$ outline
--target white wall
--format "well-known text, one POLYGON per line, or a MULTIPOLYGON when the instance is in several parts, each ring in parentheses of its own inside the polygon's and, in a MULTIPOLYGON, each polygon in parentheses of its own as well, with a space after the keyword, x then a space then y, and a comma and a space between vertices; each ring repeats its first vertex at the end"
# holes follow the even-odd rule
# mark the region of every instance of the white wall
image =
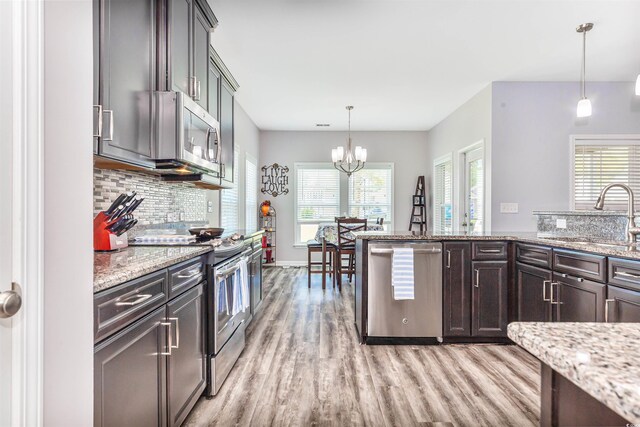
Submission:
MULTIPOLYGON (((289 167, 289 194, 276 197, 268 197, 277 211, 277 262, 306 262, 306 248, 297 248, 293 247, 295 222, 294 209, 294 162, 330 162, 331 148, 346 144, 347 133, 330 131, 261 131, 260 136, 260 154, 259 167, 275 163, 289 167)), ((393 229, 407 231, 411 205, 411 196, 414 194, 417 176, 429 174, 429 167, 424 160, 427 156, 426 132, 352 132, 353 143, 368 149, 368 162, 393 162, 395 167, 394 186, 394 220, 393 229)), ((265 200, 263 195, 258 202, 265 200)))
POLYGON ((573 82, 493 82, 492 109, 493 181, 492 193, 493 215, 493 231, 535 231, 536 225, 532 210, 553 209, 568 210, 570 205, 570 134, 640 134, 640 98, 634 94, 634 83, 607 82, 587 83, 587 96, 592 100, 593 114, 590 118, 577 119, 575 112, 579 94, 579 83, 573 82), (499 214, 500 202, 519 202, 519 214, 499 214))
MULTIPOLYGON (((458 176, 460 172, 458 165, 458 151, 480 141, 484 140, 485 150, 485 165, 486 169, 485 180, 486 200, 491 201, 491 188, 492 178, 491 174, 492 162, 491 101, 492 97, 491 84, 470 99, 440 123, 428 131, 427 137, 428 145, 427 165, 429 178, 427 184, 429 191, 429 229, 433 230, 433 210, 432 187, 433 161, 438 158, 449 153, 453 153, 453 171, 454 187, 458 185, 458 176)), ((489 227, 492 214, 490 205, 488 202, 485 207, 485 223, 489 227)), ((454 191, 454 206, 459 198, 458 191, 454 191)), ((454 222, 459 225, 459 219, 454 216, 454 222)))
POLYGON ((44 424, 50 426, 88 426, 93 424, 93 288, 92 207, 92 92, 93 88, 92 25, 92 2, 88 0, 44 1, 44 209, 46 213, 44 220, 44 367, 44 424))

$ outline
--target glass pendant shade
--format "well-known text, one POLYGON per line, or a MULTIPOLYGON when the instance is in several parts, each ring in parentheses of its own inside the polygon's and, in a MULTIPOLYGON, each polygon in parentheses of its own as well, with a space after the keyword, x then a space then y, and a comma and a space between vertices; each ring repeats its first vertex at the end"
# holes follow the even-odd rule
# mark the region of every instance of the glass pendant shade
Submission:
POLYGON ((639 74, 636 81, 635 90, 635 94, 639 96, 640 96, 640 74, 639 74))
POLYGON ((592 106, 590 100, 587 98, 583 98, 578 102, 577 107, 577 117, 579 118, 590 117, 592 114, 592 106))

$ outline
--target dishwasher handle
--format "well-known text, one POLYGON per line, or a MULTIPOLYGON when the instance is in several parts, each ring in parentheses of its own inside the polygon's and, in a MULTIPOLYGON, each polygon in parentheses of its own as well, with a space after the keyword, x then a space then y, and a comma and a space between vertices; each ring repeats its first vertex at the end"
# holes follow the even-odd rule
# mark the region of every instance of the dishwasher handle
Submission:
MULTIPOLYGON (((437 248, 434 248, 430 249, 414 249, 413 252, 419 254, 432 254, 441 253, 443 249, 437 248)), ((393 248, 371 248, 371 253, 374 254, 393 254, 394 250, 393 248)))

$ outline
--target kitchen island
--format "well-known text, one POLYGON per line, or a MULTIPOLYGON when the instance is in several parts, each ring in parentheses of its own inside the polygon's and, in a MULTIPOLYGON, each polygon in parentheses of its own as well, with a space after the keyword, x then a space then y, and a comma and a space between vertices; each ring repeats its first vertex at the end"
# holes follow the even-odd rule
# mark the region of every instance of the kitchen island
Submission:
POLYGON ((634 323, 528 323, 515 322, 508 326, 508 337, 540 360, 542 364, 541 393, 541 425, 619 425, 640 424, 640 364, 637 357, 640 352, 640 324, 634 323))

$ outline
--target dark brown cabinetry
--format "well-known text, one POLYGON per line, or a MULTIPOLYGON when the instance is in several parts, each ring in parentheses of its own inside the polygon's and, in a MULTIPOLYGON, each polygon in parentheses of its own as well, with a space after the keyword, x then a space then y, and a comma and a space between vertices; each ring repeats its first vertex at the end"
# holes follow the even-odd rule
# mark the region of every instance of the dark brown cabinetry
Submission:
POLYGON ((597 282, 584 279, 579 277, 575 277, 562 273, 554 273, 553 278, 553 283, 550 295, 550 303, 553 307, 553 318, 555 321, 568 322, 599 322, 604 321, 604 304, 606 293, 606 286, 597 282))
POLYGON ((529 321, 542 322, 551 320, 551 313, 549 301, 550 289, 552 274, 550 270, 532 266, 518 262, 516 264, 516 278, 518 298, 517 315, 518 321, 529 321))
POLYGON ((444 249, 445 253, 444 260, 444 287, 443 291, 444 309, 443 336, 471 336, 471 312, 470 308, 471 300, 470 278, 471 262, 471 244, 468 242, 444 242, 444 249))
POLYGON ((472 266, 472 335, 493 337, 500 336, 506 336, 508 322, 507 317, 508 311, 507 307, 508 301, 508 261, 473 261, 472 266))
POLYGON ((640 291, 627 289, 609 285, 607 288, 607 298, 605 308, 605 320, 609 322, 640 322, 640 291))

